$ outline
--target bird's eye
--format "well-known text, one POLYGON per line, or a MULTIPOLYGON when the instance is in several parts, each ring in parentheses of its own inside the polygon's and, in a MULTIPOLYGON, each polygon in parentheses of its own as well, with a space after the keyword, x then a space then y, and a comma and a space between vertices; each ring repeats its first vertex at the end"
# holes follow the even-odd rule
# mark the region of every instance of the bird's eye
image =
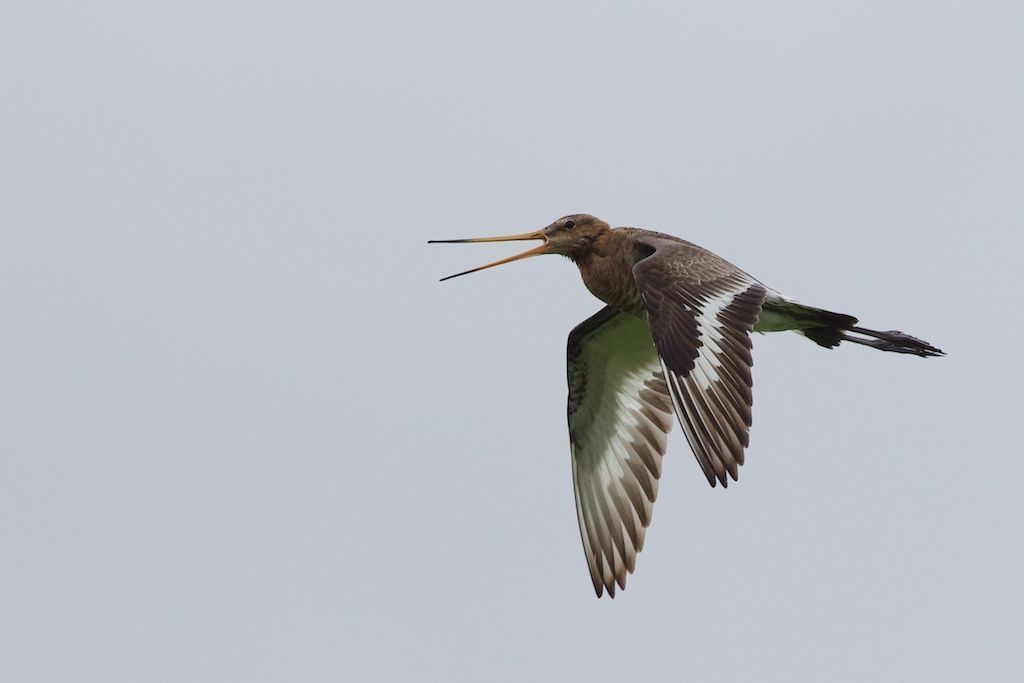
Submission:
POLYGON ((567 229, 571 229, 575 227, 575 222, 571 220, 569 220, 564 223, 564 228, 567 229))

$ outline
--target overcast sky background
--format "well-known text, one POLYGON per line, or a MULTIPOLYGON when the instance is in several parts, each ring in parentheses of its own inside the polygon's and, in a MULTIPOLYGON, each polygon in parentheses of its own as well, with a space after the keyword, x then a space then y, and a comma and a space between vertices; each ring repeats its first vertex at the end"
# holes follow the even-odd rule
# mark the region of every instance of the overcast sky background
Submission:
POLYGON ((1024 8, 1018 3, 373 3, 48 3, 11 1, 0 11, 0 679, 11 681, 779 680, 1021 680, 1024 615, 1021 480, 1021 231, 1024 212, 1024 8), (547 256, 443 284, 437 278, 515 252, 519 245, 425 245, 427 239, 529 231, 581 210, 620 224, 668 231, 714 250, 778 290, 809 303, 857 315, 870 327, 907 330, 947 350, 948 358, 925 360, 856 347, 827 351, 792 334, 756 337, 753 440, 737 485, 711 490, 677 428, 673 433, 654 519, 636 573, 614 601, 594 597, 577 534, 565 422, 564 340, 570 328, 599 308, 568 261, 547 256))

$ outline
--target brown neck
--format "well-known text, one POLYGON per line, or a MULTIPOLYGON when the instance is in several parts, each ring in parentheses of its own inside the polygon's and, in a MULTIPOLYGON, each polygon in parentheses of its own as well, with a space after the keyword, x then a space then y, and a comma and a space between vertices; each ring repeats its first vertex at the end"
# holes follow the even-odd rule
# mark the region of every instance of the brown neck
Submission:
POLYGON ((596 297, 608 304, 625 311, 633 312, 641 310, 638 292, 632 272, 633 262, 633 251, 629 234, 624 230, 615 228, 598 236, 589 250, 576 259, 584 284, 596 297))

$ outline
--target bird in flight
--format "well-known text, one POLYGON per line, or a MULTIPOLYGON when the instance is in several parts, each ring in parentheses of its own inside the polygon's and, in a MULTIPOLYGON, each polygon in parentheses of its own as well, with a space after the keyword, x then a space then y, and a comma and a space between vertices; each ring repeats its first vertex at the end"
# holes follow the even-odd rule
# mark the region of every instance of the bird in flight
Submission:
POLYGON ((542 244, 514 256, 444 278, 449 279, 540 254, 559 254, 574 261, 586 286, 606 306, 571 330, 567 343, 568 423, 576 507, 581 537, 593 585, 598 597, 625 587, 627 573, 632 573, 649 525, 674 412, 711 487, 737 479, 751 427, 751 332, 795 331, 826 349, 847 341, 885 351, 928 357, 945 355, 933 345, 899 331, 878 331, 858 326, 858 318, 801 304, 769 288, 739 268, 703 248, 670 235, 629 227, 611 228, 608 223, 586 213, 564 216, 542 230, 509 236, 430 241, 434 243, 452 243, 539 240, 542 244))

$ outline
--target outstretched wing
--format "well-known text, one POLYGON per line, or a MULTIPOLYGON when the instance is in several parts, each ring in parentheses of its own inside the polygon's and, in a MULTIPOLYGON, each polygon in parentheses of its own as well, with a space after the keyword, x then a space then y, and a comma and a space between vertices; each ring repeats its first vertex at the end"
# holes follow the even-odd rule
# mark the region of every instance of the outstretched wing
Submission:
POLYGON ((714 254, 689 243, 651 234, 637 238, 637 243, 651 253, 634 264, 633 273, 648 313, 652 333, 676 413, 699 463, 712 487, 719 481, 727 487, 729 475, 736 481, 739 467, 744 461, 744 450, 749 443, 752 397, 750 333, 757 319, 767 290, 761 283, 714 254))
POLYGON ((606 307, 576 327, 568 337, 568 416, 575 495, 580 531, 593 584, 598 597, 606 589, 613 598, 616 584, 624 589, 627 574, 634 570, 637 553, 642 549, 646 527, 650 523, 668 433, 673 425, 671 401, 647 320, 606 307))

